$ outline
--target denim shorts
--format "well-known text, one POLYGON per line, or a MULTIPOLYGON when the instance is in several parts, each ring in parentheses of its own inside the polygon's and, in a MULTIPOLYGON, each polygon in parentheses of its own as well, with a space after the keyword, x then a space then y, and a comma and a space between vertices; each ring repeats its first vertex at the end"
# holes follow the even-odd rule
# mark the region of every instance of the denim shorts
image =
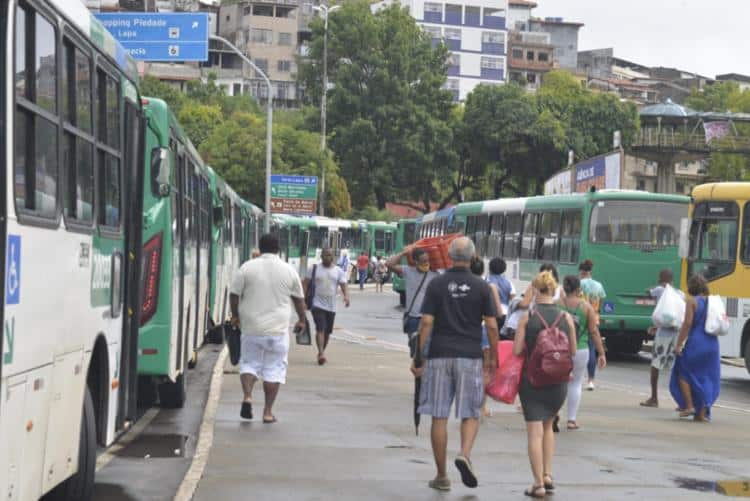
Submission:
POLYGON ((455 414, 458 419, 475 418, 480 418, 481 406, 484 395, 483 372, 483 359, 455 358, 428 359, 422 379, 418 411, 420 414, 429 415, 435 418, 448 418, 452 404, 455 398, 455 414))

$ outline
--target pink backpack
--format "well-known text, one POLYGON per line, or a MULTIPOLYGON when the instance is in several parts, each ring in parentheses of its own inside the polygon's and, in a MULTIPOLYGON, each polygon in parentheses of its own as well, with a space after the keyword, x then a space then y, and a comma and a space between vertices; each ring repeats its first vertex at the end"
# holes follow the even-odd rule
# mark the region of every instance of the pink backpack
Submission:
POLYGON ((560 312, 552 325, 548 325, 539 311, 533 311, 544 327, 538 334, 534 348, 528 357, 528 361, 526 366, 528 379, 531 385, 536 388, 540 388, 551 385, 569 382, 573 366, 568 337, 566 333, 557 326, 564 317, 564 312, 560 312))

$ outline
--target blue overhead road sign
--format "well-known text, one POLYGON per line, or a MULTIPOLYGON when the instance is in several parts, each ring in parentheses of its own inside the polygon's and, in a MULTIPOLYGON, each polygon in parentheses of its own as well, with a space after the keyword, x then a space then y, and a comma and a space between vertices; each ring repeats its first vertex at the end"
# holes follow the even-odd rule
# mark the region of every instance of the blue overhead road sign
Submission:
POLYGON ((130 13, 100 13, 95 15, 105 28, 121 43, 125 50, 135 59, 145 61, 206 61, 208 57, 209 22, 207 13, 177 13, 161 14, 128 12, 130 13))
POLYGON ((271 175, 271 182, 274 184, 289 184, 308 185, 312 185, 317 186, 318 178, 315 176, 286 175, 285 175, 271 175))

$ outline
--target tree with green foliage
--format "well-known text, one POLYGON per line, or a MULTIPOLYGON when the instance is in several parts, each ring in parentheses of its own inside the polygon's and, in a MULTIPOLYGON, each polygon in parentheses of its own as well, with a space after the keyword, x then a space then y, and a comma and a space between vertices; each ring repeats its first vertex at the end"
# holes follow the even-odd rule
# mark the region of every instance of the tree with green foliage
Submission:
POLYGON ((216 105, 209 105, 201 104, 197 101, 190 99, 185 102, 181 108, 177 117, 184 130, 193 143, 195 147, 199 149, 204 142, 211 134, 214 128, 220 125, 224 120, 221 108, 216 105))
MULTIPOLYGON (((447 51, 444 46, 432 47, 431 41, 405 9, 393 4, 372 14, 368 1, 355 1, 343 4, 340 10, 330 16, 328 32, 328 73, 332 88, 328 93, 328 121, 331 147, 342 166, 342 173, 358 206, 375 205, 382 209, 388 201, 410 199, 429 200, 437 195, 439 179, 449 174, 455 162, 451 133, 448 121, 452 109, 451 94, 441 88, 446 78, 447 51)), ((312 102, 320 102, 323 25, 319 18, 311 23, 312 39, 308 58, 299 64, 299 78, 312 102)))

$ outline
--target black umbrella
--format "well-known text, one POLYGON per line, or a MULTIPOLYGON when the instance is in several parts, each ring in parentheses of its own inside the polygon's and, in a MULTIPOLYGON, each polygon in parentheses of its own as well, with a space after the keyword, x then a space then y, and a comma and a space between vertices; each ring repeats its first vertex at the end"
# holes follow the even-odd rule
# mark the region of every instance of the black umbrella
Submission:
MULTIPOLYGON (((421 377, 415 377, 414 404, 413 416, 415 428, 415 433, 418 437, 419 426, 421 417, 418 411, 421 387, 421 377)), ((418 336, 412 336, 410 340, 410 349, 415 368, 420 368, 423 364, 418 346, 419 343, 418 336)))
MULTIPOLYGON (((421 378, 416 376, 415 380, 414 401, 414 415, 415 435, 419 436, 418 435, 420 420, 420 414, 418 411, 420 395, 421 387, 421 378)), ((415 367, 419 368, 422 364, 417 365, 417 361, 415 359, 415 367)))

